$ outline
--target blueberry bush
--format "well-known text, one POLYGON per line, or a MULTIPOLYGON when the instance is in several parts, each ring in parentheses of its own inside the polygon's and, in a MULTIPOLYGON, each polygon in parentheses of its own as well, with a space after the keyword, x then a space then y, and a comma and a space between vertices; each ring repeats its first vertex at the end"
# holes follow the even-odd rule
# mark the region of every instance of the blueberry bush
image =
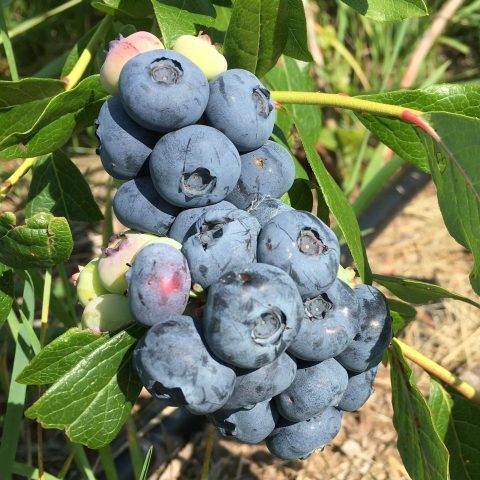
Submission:
MULTIPOLYGON (((272 454, 285 459, 304 458, 331 441, 340 429, 342 415, 359 409, 371 395, 377 370, 388 362, 399 453, 412 480, 474 479, 480 475, 480 392, 398 338, 416 315, 415 305, 448 297, 480 308, 480 303, 435 284, 372 272, 357 217, 359 212, 350 195, 358 179, 358 162, 342 184, 325 164, 316 143, 325 130, 324 111, 349 111, 391 154, 432 176, 445 225, 452 237, 472 254, 471 287, 480 296, 480 96, 479 82, 434 83, 421 88, 390 90, 363 75, 357 61, 322 31, 356 72, 367 93, 318 92, 310 43, 307 37, 308 15, 301 0, 93 0, 84 11, 98 23, 78 37, 73 48, 50 62, 40 75, 19 78, 12 31, 5 24, 10 2, 0 2, 0 33, 11 80, 0 80, 0 160, 24 159, 0 178, 0 203, 13 194, 20 183, 29 178, 24 211, 0 213, 0 333, 9 353, 0 383, 6 400, 0 450, 1 477, 64 479, 74 459, 83 478, 95 478, 83 447, 96 450, 107 479, 117 478, 110 444, 127 424, 136 478, 146 478, 151 453, 140 459, 131 414, 143 386, 163 405, 181 406, 194 414, 208 414, 220 433, 246 443, 265 442, 272 454), (103 168, 115 179, 116 193, 102 213, 83 174, 65 148, 82 134, 93 143, 95 132, 103 168), (64 268, 74 249, 72 230, 78 223, 104 223, 104 250, 79 272, 74 290, 64 268), (69 449, 58 472, 46 471, 42 447, 43 428, 63 430, 69 449), (23 424, 37 422, 38 458, 26 460, 17 451, 23 424), (407 359, 432 376, 428 399, 421 393, 407 359), (353 270, 339 267, 341 242, 349 246, 353 270), (112 210, 128 231, 111 236, 112 210), (392 294, 388 301, 373 283, 392 294)), ((429 15, 424 0, 370 1, 342 0, 342 15, 360 15, 376 22, 400 22, 429 15)), ((81 3, 71 0, 43 17, 31 18, 32 25, 81 3)), ((401 29, 386 74, 390 75, 406 32, 401 29)), ((370 174, 382 173, 373 161, 370 174)))

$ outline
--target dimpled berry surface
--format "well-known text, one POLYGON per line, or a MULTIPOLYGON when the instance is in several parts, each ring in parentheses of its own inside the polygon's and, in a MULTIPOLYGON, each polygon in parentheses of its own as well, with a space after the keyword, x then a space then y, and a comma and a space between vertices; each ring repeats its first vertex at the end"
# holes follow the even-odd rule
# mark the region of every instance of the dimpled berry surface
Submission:
POLYGON ((277 215, 283 212, 288 211, 292 211, 293 209, 291 206, 279 199, 273 198, 262 198, 257 201, 253 202, 248 209, 248 212, 258 220, 262 228, 267 223, 277 215))
POLYGON ((284 272, 273 266, 262 264, 254 264, 234 270, 221 277, 219 281, 210 287, 204 314, 205 337, 210 347, 219 357, 235 366, 248 369, 259 368, 272 362, 282 354, 297 334, 303 314, 303 305, 297 289, 291 278, 284 272))
POLYGON ((218 280, 222 275, 231 270, 254 262, 256 258, 257 237, 260 227, 256 219, 243 210, 211 210, 204 213, 196 222, 194 232, 184 243, 182 251, 188 261, 193 282, 199 284, 203 287, 207 287, 218 280))
POLYGON ((165 235, 180 211, 179 207, 170 204, 161 197, 155 189, 149 177, 141 177, 124 183, 117 191, 113 200, 113 209, 118 219, 123 225, 136 230, 153 233, 159 235, 165 235))
POLYGON ((205 114, 208 124, 223 132, 235 145, 241 153, 254 150, 262 146, 268 139, 272 133, 275 121, 275 112, 274 105, 269 92, 255 75, 243 69, 232 69, 220 74, 210 81, 210 95, 205 114))
POLYGON ((253 444, 259 443, 265 439, 273 430, 278 417, 275 407, 268 401, 258 403, 249 409, 227 410, 223 409, 213 414, 213 420, 218 430, 223 436, 235 439, 244 443, 253 444))
POLYGON ((103 104, 96 122, 96 133, 99 143, 98 152, 104 168, 112 177, 124 180, 129 180, 148 172, 147 160, 159 137, 158 133, 147 130, 136 123, 129 117, 123 108, 119 97, 111 97, 103 104))
POLYGON ((282 353, 279 357, 272 362, 255 370, 237 369, 234 389, 224 408, 231 409, 245 408, 272 398, 280 393, 289 387, 295 377, 297 368, 295 360, 291 356, 286 353, 282 353))
POLYGON ((316 450, 321 448, 333 440, 340 430, 342 415, 340 411, 333 407, 328 407, 322 414, 298 423, 294 423, 282 418, 278 421, 276 427, 267 439, 266 444, 271 453, 278 457, 286 460, 303 459, 307 457, 316 450))
POLYGON ((217 203, 224 199, 234 187, 240 175, 241 164, 238 152, 228 138, 216 129, 202 125, 192 125, 165 135, 155 146, 150 158, 150 170, 153 182, 158 192, 170 203, 187 208, 198 207, 217 203))
POLYGON ((276 266, 287 272, 294 280, 303 298, 313 297, 323 292, 334 282, 339 265, 340 249, 336 235, 322 221, 310 213, 302 211, 293 210, 278 214, 269 222, 263 226, 258 239, 257 258, 259 262, 266 263, 276 266))
POLYGON ((335 359, 329 359, 319 363, 303 362, 297 361, 297 373, 292 383, 288 388, 275 398, 277 407, 281 415, 291 421, 302 421, 321 413, 329 407, 338 405, 348 385, 348 375, 345 369, 335 359))
POLYGON ((168 245, 156 243, 144 247, 137 255, 132 267, 128 273, 127 278, 129 288, 128 294, 130 309, 133 315, 138 322, 149 326, 164 321, 173 315, 178 315, 184 312, 189 296, 189 292, 191 285, 190 272, 185 258, 180 251, 168 245))
POLYGON ((354 288, 354 291, 360 306, 359 319, 359 332, 354 338, 352 342, 341 354, 336 357, 339 362, 348 370, 356 372, 361 372, 372 368, 380 363, 386 349, 391 341, 392 331, 392 321, 389 312, 386 300, 382 293, 374 287, 367 285, 360 285, 354 288))
POLYGON ((378 366, 361 373, 349 372, 348 386, 338 406, 341 410, 353 412, 361 408, 372 394, 374 390, 374 381, 378 370, 378 366))
POLYGON ((154 397, 175 406, 184 406, 193 414, 205 414, 214 412, 222 407, 233 390, 235 375, 233 369, 218 362, 209 352, 203 342, 197 325, 191 317, 185 316, 175 316, 150 328, 135 348, 133 358, 135 368, 143 384, 154 397))
POLYGON ((353 340, 359 329, 359 305, 353 290, 345 283, 337 278, 331 286, 323 293, 313 298, 304 300, 305 314, 299 332, 289 348, 290 352, 295 356, 304 360, 315 361, 322 361, 340 354, 353 340))
POLYGON ((233 191, 228 195, 227 200, 234 204, 239 208, 245 209, 250 206, 253 202, 264 197, 280 197, 289 190, 293 183, 295 176, 295 167, 289 151, 284 147, 272 141, 268 140, 263 146, 251 152, 241 155, 241 171, 239 179, 233 191))
POLYGON ((225 201, 220 201, 222 202, 207 206, 187 209, 180 212, 175 219, 168 232, 168 236, 183 244, 188 237, 195 233, 195 225, 198 219, 206 212, 212 210, 235 210, 238 208, 229 202, 225 201))
POLYGON ((119 92, 122 103, 128 114, 138 123, 148 129, 160 132, 168 132, 197 122, 205 110, 209 96, 209 88, 208 81, 204 73, 192 62, 184 56, 172 50, 154 50, 136 55, 127 62, 120 73, 119 84, 119 92))

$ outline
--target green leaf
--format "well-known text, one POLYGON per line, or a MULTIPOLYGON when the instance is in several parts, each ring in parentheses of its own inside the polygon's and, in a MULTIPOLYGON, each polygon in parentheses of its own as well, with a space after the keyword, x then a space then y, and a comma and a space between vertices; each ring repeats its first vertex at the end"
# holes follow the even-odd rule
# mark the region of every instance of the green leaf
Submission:
MULTIPOLYGON (((378 94, 358 96, 359 98, 388 104, 399 105, 424 112, 443 112, 456 113, 475 118, 480 118, 480 84, 449 84, 433 86, 421 90, 399 91, 378 94)), ((379 116, 358 114, 358 118, 365 126, 385 144, 405 160, 428 172, 429 170, 428 154, 413 125, 399 120, 379 116)))
POLYGON ((232 15, 225 39, 224 46, 224 54, 230 68, 243 68, 261 77, 273 67, 283 51, 287 41, 288 31, 288 0, 235 0, 232 15))
POLYGON ((428 15, 428 10, 424 0, 341 0, 346 4, 353 8, 360 14, 377 21, 398 21, 409 18, 428 15))
POLYGON ((288 0, 288 13, 287 28, 288 32, 287 41, 283 53, 288 56, 302 61, 309 62, 313 60, 308 49, 306 23, 305 12, 302 0, 288 0))
POLYGON ((472 253, 474 261, 472 269, 469 276, 471 284, 475 292, 480 296, 480 169, 478 159, 478 153, 480 149, 480 118, 469 118, 465 116, 445 113, 431 113, 425 117, 430 126, 434 128, 441 140, 440 144, 436 143, 422 131, 422 135, 428 155, 430 170, 436 187, 439 204, 446 227, 454 239, 472 253))
POLYGON ((388 304, 391 316, 392 316, 392 326, 394 335, 398 336, 401 331, 416 317, 416 312, 415 308, 408 304, 397 300, 391 299, 387 299, 388 304))
POLYGON ((480 304, 468 298, 446 289, 437 285, 403 277, 374 274, 373 280, 388 289, 399 298, 407 302, 415 304, 424 304, 430 301, 445 298, 450 298, 464 302, 480 308, 480 304))
MULTIPOLYGON (((85 445, 90 448, 102 448, 113 440, 130 414, 131 409, 137 398, 141 389, 141 384, 134 372, 131 357, 135 345, 146 329, 135 325, 116 334, 97 335, 99 342, 92 340, 92 333, 75 329, 66 332, 67 339, 57 339, 35 358, 46 356, 38 360, 44 367, 39 370, 48 379, 59 378, 24 414, 29 418, 37 420, 45 428, 64 428, 69 440, 85 445), (54 360, 55 364, 49 369, 45 358, 54 360), (59 362, 59 357, 66 354, 69 359, 64 363, 59 362), (79 346, 79 354, 73 353, 74 348, 79 346), (81 341, 79 335, 85 335, 85 340, 81 341)), ((30 378, 35 374, 30 369, 30 378)), ((28 378, 27 374, 22 373, 23 377, 28 378)))
POLYGON ((407 471, 413 480, 444 480, 449 479, 449 454, 435 428, 430 410, 426 401, 417 386, 411 369, 404 359, 401 349, 394 339, 389 354, 391 374, 393 414, 393 422, 398 435, 397 446, 407 471))
POLYGON ((140 475, 139 480, 147 480, 148 471, 150 464, 153 452, 153 447, 151 446, 148 450, 144 461, 140 475))
POLYGON ((0 328, 4 322, 7 318, 12 307, 13 302, 14 298, 14 290, 13 273, 10 269, 0 273, 0 328))
POLYGON ((53 266, 68 259, 73 248, 73 241, 67 219, 55 217, 48 213, 39 213, 26 220, 25 225, 16 226, 16 217, 12 212, 0 214, 0 261, 6 265, 14 268, 25 269, 37 267, 44 268, 53 266))
POLYGON ((96 117, 103 103, 108 96, 100 84, 99 75, 93 75, 80 82, 78 86, 70 90, 51 97, 18 105, 6 111, 0 111, 0 158, 32 157, 52 152, 66 143, 74 132, 91 125, 96 117))
POLYGON ((9 109, 19 105, 25 104, 51 98, 65 90, 65 85, 63 81, 51 79, 26 78, 19 81, 0 81, 0 111, 9 109))
POLYGON ((310 182, 300 178, 296 178, 292 186, 288 192, 288 202, 291 206, 297 210, 302 210, 310 212, 313 206, 313 196, 311 191, 310 182))
POLYGON ((480 408, 472 402, 451 389, 446 390, 436 381, 432 379, 429 402, 435 425, 450 454, 450 475, 453 480, 472 480, 480 478, 480 408))
POLYGON ((101 1, 94 1, 91 3, 93 7, 110 15, 126 15, 133 18, 142 18, 152 14, 151 3, 147 0, 103 0, 101 1))
POLYGON ((50 212, 57 216, 64 216, 70 221, 94 222, 101 220, 103 216, 94 199, 89 186, 83 175, 73 162, 62 151, 57 151, 35 163, 32 173, 32 179, 28 195, 28 201, 25 212, 28 217, 39 212, 50 212))
MULTIPOLYGON (((293 118, 313 172, 322 192, 326 203, 333 214, 346 240, 363 282, 367 284, 371 283, 371 272, 357 219, 344 193, 331 176, 322 161, 316 149, 316 145, 319 129, 319 116, 317 107, 308 106, 292 105, 287 107, 293 118)), ((285 61, 285 72, 289 91, 302 90, 298 86, 307 82, 305 72, 300 69, 296 61, 287 57, 283 57, 285 61)))
POLYGON ((208 27, 213 24, 216 13, 214 8, 210 0, 151 0, 154 12, 163 37, 164 44, 168 49, 172 46, 176 38, 182 35, 188 34, 192 35, 196 35, 196 25, 200 25, 208 27))

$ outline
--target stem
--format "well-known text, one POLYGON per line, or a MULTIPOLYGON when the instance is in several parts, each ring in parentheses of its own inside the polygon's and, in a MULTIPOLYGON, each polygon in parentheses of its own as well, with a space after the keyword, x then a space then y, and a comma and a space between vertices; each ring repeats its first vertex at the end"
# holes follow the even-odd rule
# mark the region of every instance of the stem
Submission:
POLYGON ((106 480, 118 480, 115 464, 110 445, 106 445, 108 446, 101 448, 98 450, 106 480))
POLYGON ((128 417, 125 425, 127 433, 128 445, 131 461, 134 472, 135 479, 139 479, 142 470, 143 464, 142 454, 138 440, 138 436, 136 427, 132 416, 128 417))
POLYGON ((470 400, 480 406, 480 391, 476 390, 473 386, 459 378, 448 370, 422 354, 407 344, 396 338, 393 341, 400 347, 404 356, 424 369, 428 373, 456 390, 470 400))
POLYGON ((59 479, 63 480, 67 473, 70 468, 71 465, 74 458, 74 452, 75 451, 71 450, 60 470, 57 476, 59 479))
POLYGON ((207 433, 207 439, 204 458, 203 463, 201 475, 201 480, 208 480, 209 469, 210 467, 210 462, 213 448, 214 438, 214 434, 215 430, 213 425, 209 425, 207 433))
POLYGON ((111 16, 106 16, 100 23, 97 29, 84 49, 70 73, 63 79, 66 85, 66 90, 69 90, 76 86, 85 72, 92 59, 96 53, 99 44, 102 40, 107 31, 110 26, 111 20, 111 16))
POLYGON ((52 271, 50 267, 45 273, 44 286, 42 302, 41 319, 40 338, 40 342, 42 349, 45 343, 45 342, 48 325, 48 319, 50 302, 52 279, 52 271))
POLYGON ((10 177, 0 184, 0 201, 2 201, 8 194, 13 187, 20 179, 24 177, 33 166, 38 158, 37 156, 32 158, 27 158, 13 173, 10 177))
POLYGON ((6 56, 10 72, 11 77, 13 81, 18 81, 19 77, 15 58, 12 45, 9 36, 6 24, 3 6, 0 6, 0 38, 4 46, 6 56))
POLYGON ((68 307, 69 312, 72 318, 73 327, 77 325, 77 315, 76 311, 74 298, 72 294, 71 285, 68 279, 66 272, 64 263, 57 264, 57 270, 60 275, 68 307))

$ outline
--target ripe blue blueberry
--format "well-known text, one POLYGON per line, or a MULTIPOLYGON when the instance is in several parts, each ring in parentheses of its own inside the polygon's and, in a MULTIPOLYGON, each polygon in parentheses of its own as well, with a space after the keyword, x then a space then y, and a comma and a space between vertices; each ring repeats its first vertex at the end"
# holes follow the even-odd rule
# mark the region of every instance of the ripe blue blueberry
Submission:
POLYGON ((339 409, 352 412, 361 408, 372 394, 374 390, 373 384, 378 370, 378 365, 369 370, 359 373, 349 372, 348 386, 338 406, 339 409))
POLYGON ((127 275, 129 304, 131 312, 137 321, 148 326, 165 321, 171 316, 183 314, 189 297, 189 292, 191 285, 191 280, 187 261, 180 251, 169 245, 158 243, 146 246, 138 253, 132 266, 127 275))
POLYGON ((359 326, 359 305, 354 291, 345 283, 337 278, 331 286, 323 293, 313 298, 304 300, 305 313, 299 332, 289 348, 289 352, 298 358, 310 361, 322 361, 336 356, 346 349, 358 332, 359 326))
POLYGON ((151 155, 150 164, 150 170, 153 182, 157 190, 164 199, 175 205, 190 208, 208 205, 222 201, 234 187, 239 178, 241 165, 238 152, 228 138, 216 129, 202 125, 192 125, 170 133, 162 137, 156 145, 151 155))
POLYGON ((327 444, 333 440, 340 430, 341 424, 342 413, 334 407, 328 407, 322 414, 298 423, 294 423, 281 418, 273 431, 267 439, 266 444, 271 453, 284 460, 305 459, 316 450, 322 448, 327 444))
POLYGON ((213 420, 219 432, 225 437, 234 438, 239 441, 250 444, 260 443, 274 430, 278 415, 274 406, 267 400, 253 406, 251 409, 246 409, 226 410, 223 408, 219 411, 213 414, 213 420))
POLYGON ((243 210, 210 210, 204 213, 197 221, 194 228, 194 232, 184 243, 182 251, 188 261, 193 282, 199 284, 203 287, 207 287, 218 280, 221 276, 232 269, 239 268, 255 261, 256 256, 257 238, 260 228, 256 219, 243 210))
POLYGON ((272 362, 264 366, 254 370, 237 369, 234 389, 224 408, 228 409, 247 408, 258 403, 272 398, 280 393, 290 386, 295 376, 297 368, 295 360, 291 356, 286 353, 282 353, 279 357, 272 362))
POLYGON ((310 213, 302 211, 291 210, 278 214, 262 228, 258 239, 257 256, 258 262, 271 264, 280 268, 285 271, 293 278, 303 298, 314 297, 326 290, 335 280, 339 265, 340 249, 338 241, 333 231, 329 228, 319 219, 310 213))
POLYGON ((277 407, 281 415, 291 421, 297 422, 306 420, 325 411, 328 407, 337 406, 343 396, 348 384, 348 375, 346 371, 334 358, 318 363, 297 361, 297 372, 295 378, 290 386, 275 398, 277 407))
POLYGON ((377 365, 381 362, 383 355, 391 340, 392 330, 392 322, 386 300, 382 293, 374 287, 367 285, 358 285, 354 290, 356 296, 360 306, 359 319, 359 331, 349 346, 339 355, 336 358, 346 369, 355 372, 362 372, 370 369, 377 365))
POLYGON ((197 122, 205 110, 209 96, 209 87, 207 79, 203 72, 192 62, 180 53, 170 50, 154 50, 136 55, 127 62, 120 73, 119 86, 119 92, 122 103, 128 114, 138 123, 148 129, 160 132, 169 132, 197 122))
POLYGON ((303 304, 295 284, 287 274, 278 268, 264 264, 252 264, 232 271, 226 274, 210 287, 203 320, 206 340, 213 352, 225 361, 235 366, 247 369, 259 368, 272 362, 284 352, 297 334, 303 314, 303 304))
POLYGON ((123 108, 119 97, 111 97, 103 104, 96 122, 96 135, 99 141, 98 152, 104 168, 112 177, 123 180, 129 180, 148 172, 148 159, 159 137, 158 133, 147 130, 136 123, 129 117, 123 108))
POLYGON ((180 208, 172 205, 165 201, 156 191, 149 177, 142 177, 125 182, 117 191, 113 200, 113 209, 119 221, 124 225, 130 228, 140 231, 153 233, 159 235, 165 235, 168 231, 176 216, 180 212, 180 208))
POLYGON ((233 369, 219 362, 212 356, 204 345, 198 326, 190 316, 175 316, 150 328, 135 348, 133 358, 135 368, 143 384, 154 397, 175 406, 184 406, 193 414, 204 414, 211 413, 221 408, 225 403, 232 391, 235 379, 235 374, 233 369))
POLYGON ((239 208, 245 209, 250 206, 253 202, 265 197, 273 197, 278 198, 288 191, 292 185, 295 177, 295 167, 290 152, 283 146, 275 142, 268 140, 263 146, 251 152, 241 155, 241 171, 239 179, 233 191, 228 195, 227 200, 234 204, 239 208))
POLYGON ((245 70, 239 69, 232 69, 220 74, 210 81, 210 95, 205 113, 207 123, 221 131, 230 139, 241 152, 246 152, 254 150, 262 146, 268 139, 272 133, 275 121, 275 112, 274 105, 269 92, 255 75, 245 70))
POLYGON ((292 211, 293 209, 291 206, 279 199, 275 198, 266 197, 252 203, 249 209, 248 207, 248 212, 258 220, 262 228, 266 224, 277 215, 283 212, 288 211, 292 211))

